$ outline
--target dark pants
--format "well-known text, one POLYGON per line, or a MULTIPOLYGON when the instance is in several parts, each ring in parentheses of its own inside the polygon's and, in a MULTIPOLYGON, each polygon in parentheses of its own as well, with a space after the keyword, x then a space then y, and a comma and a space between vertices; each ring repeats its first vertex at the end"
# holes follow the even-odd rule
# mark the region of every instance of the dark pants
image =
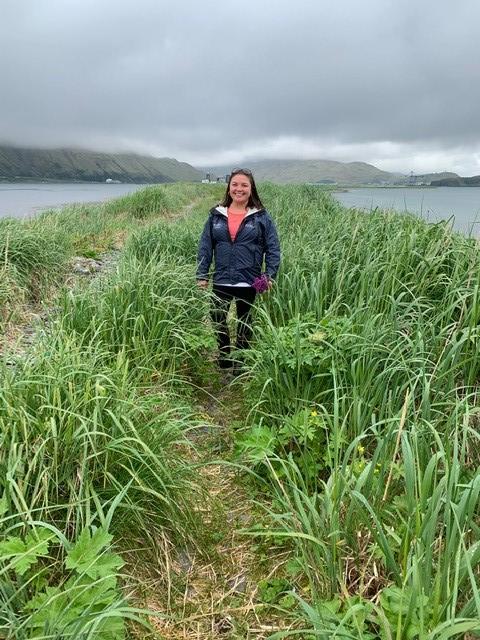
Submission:
POLYGON ((218 285, 213 285, 213 305, 211 313, 212 319, 217 335, 217 339, 220 352, 219 365, 223 368, 229 367, 233 364, 229 358, 230 350, 230 337, 227 322, 227 316, 231 301, 236 300, 237 322, 236 349, 242 349, 247 348, 252 335, 251 320, 251 310, 256 294, 254 287, 233 287, 218 285))

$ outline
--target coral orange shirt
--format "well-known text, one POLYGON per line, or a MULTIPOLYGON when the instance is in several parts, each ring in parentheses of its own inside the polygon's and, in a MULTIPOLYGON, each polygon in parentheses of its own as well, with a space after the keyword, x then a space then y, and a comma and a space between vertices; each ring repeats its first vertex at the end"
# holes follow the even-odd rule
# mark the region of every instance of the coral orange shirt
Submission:
POLYGON ((228 228, 229 232, 232 242, 234 241, 237 234, 239 228, 242 222, 246 215, 246 211, 237 212, 232 210, 228 209, 228 228))

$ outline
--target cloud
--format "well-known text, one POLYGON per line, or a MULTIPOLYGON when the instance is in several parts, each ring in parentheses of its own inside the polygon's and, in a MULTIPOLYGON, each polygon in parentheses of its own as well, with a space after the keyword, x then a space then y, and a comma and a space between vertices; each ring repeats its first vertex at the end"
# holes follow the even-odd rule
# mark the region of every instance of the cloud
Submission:
POLYGON ((473 0, 460 3, 377 0, 337 0, 336 4, 324 0, 217 2, 139 0, 134 4, 120 0, 44 0, 40 3, 3 0, 0 39, 9 60, 0 69, 2 92, 0 141, 31 146, 80 146, 112 151, 127 150, 173 156, 186 161, 211 164, 263 157, 319 157, 335 159, 376 161, 380 167, 424 171, 460 167, 463 173, 480 173, 480 132, 477 125, 480 90, 477 44, 480 5, 473 0))

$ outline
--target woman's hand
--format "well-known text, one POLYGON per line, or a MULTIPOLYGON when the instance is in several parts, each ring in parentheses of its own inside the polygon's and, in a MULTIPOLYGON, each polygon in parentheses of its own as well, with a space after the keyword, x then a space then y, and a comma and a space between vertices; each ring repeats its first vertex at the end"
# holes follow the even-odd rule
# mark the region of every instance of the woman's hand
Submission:
POLYGON ((197 286, 202 289, 204 289, 208 288, 208 280, 197 280, 197 286))

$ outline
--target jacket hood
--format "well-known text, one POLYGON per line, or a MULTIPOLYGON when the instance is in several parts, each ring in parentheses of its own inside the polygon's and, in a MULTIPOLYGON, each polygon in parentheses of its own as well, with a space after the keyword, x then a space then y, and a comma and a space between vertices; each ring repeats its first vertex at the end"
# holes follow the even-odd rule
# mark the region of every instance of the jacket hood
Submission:
MULTIPOLYGON (((228 213, 227 214, 228 207, 220 206, 222 205, 218 205, 212 209, 210 213, 219 213, 224 216, 227 217, 228 213)), ((260 211, 262 211, 265 209, 259 209, 254 207, 252 208, 247 208, 246 216, 247 216, 251 215, 260 211)))

